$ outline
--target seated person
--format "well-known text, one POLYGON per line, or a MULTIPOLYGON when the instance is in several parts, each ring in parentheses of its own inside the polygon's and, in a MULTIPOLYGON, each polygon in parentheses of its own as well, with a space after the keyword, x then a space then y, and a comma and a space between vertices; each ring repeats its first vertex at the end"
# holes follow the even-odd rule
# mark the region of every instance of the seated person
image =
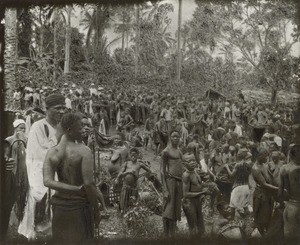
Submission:
POLYGON ((124 163, 121 170, 118 175, 116 179, 116 183, 120 182, 120 178, 123 178, 123 183, 121 192, 120 197, 120 209, 122 213, 125 213, 130 205, 130 198, 133 196, 137 198, 137 183, 139 176, 140 169, 143 169, 150 173, 151 173, 151 171, 146 164, 142 161, 138 159, 138 158, 140 154, 139 150, 136 148, 132 148, 129 152, 129 160, 124 163))

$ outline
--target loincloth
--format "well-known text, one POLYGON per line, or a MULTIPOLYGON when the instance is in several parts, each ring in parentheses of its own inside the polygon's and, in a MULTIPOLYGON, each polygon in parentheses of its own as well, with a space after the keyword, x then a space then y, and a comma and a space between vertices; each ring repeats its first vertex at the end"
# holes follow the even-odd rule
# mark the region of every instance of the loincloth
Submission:
POLYGON ((164 211, 162 215, 165 219, 166 218, 176 221, 177 220, 181 221, 181 200, 183 195, 182 190, 182 183, 181 178, 167 174, 166 177, 166 183, 169 194, 169 199, 168 201, 164 203, 164 211))

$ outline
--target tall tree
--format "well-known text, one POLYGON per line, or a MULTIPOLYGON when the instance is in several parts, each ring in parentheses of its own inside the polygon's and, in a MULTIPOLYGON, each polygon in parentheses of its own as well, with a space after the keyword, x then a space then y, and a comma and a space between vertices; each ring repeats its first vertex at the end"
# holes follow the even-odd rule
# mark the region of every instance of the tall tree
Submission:
POLYGON ((207 43, 211 43, 215 46, 232 47, 241 54, 240 62, 247 61, 253 68, 263 79, 261 80, 272 92, 271 102, 275 103, 278 90, 288 88, 289 77, 292 73, 291 67, 291 48, 299 39, 299 32, 294 28, 292 36, 288 37, 288 30, 293 26, 293 22, 296 9, 294 3, 287 1, 249 1, 241 2, 233 2, 227 5, 203 4, 198 3, 198 6, 195 11, 192 23, 195 28, 192 28, 192 36, 198 38, 203 44, 207 43))
POLYGON ((66 33, 65 50, 65 57, 64 70, 64 74, 66 74, 70 72, 70 54, 71 36, 71 20, 72 6, 68 6, 67 9, 67 20, 66 33))
POLYGON ((177 83, 180 84, 181 84, 181 80, 180 82, 181 76, 180 77, 181 71, 181 28, 182 10, 182 0, 178 0, 179 2, 178 19, 178 24, 177 41, 177 58, 178 56, 177 65, 177 83))
MULTIPOLYGON (((6 8, 5 15, 5 42, 4 61, 5 59, 4 67, 5 77, 4 77, 7 88, 6 86, 7 91, 6 92, 7 98, 10 98, 13 89, 16 89, 17 85, 15 84, 17 83, 16 78, 16 69, 17 47, 17 10, 14 8, 6 8)), ((8 99, 6 102, 9 103, 8 99)))

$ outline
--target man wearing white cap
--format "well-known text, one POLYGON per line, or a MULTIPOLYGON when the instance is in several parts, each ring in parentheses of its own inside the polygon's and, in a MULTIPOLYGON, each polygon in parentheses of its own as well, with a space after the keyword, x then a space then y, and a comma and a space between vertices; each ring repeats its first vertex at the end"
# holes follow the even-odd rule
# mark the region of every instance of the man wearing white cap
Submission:
MULTIPOLYGON (((23 219, 19 225, 18 232, 30 240, 36 238, 36 233, 38 229, 36 229, 35 219, 43 221, 45 220, 47 203, 50 195, 47 188, 43 185, 43 163, 48 150, 57 144, 62 134, 60 123, 62 117, 65 112, 65 98, 59 94, 51 94, 46 99, 46 118, 40 120, 34 123, 31 128, 29 134, 26 155, 26 161, 29 185, 30 186, 28 194, 28 198, 23 219), (40 214, 36 218, 36 211, 40 214)), ((38 230, 42 230, 41 226, 38 230)))
POLYGON ((91 83, 91 86, 89 90, 90 90, 90 97, 92 97, 92 95, 98 95, 97 90, 95 87, 95 84, 93 83, 91 83))
POLYGON ((13 207, 16 202, 16 215, 18 220, 20 220, 24 210, 26 199, 26 193, 28 188, 27 173, 26 174, 25 156, 26 138, 24 134, 25 132, 25 121, 21 119, 18 119, 13 122, 14 134, 4 140, 5 167, 6 168, 5 175, 5 190, 4 197, 2 201, 2 209, 3 213, 2 222, 4 230, 3 236, 6 237, 10 216, 13 207))

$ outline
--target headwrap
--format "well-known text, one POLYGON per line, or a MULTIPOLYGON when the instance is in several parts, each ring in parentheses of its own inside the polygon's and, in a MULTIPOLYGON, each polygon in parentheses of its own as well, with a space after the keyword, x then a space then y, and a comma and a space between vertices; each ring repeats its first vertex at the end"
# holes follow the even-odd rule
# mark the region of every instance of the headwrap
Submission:
POLYGON ((21 124, 26 124, 26 122, 22 119, 18 119, 13 122, 13 127, 16 128, 21 124))
POLYGON ((45 100, 46 106, 46 108, 48 108, 58 105, 65 105, 65 97, 63 95, 59 94, 53 94, 49 95, 45 100))

